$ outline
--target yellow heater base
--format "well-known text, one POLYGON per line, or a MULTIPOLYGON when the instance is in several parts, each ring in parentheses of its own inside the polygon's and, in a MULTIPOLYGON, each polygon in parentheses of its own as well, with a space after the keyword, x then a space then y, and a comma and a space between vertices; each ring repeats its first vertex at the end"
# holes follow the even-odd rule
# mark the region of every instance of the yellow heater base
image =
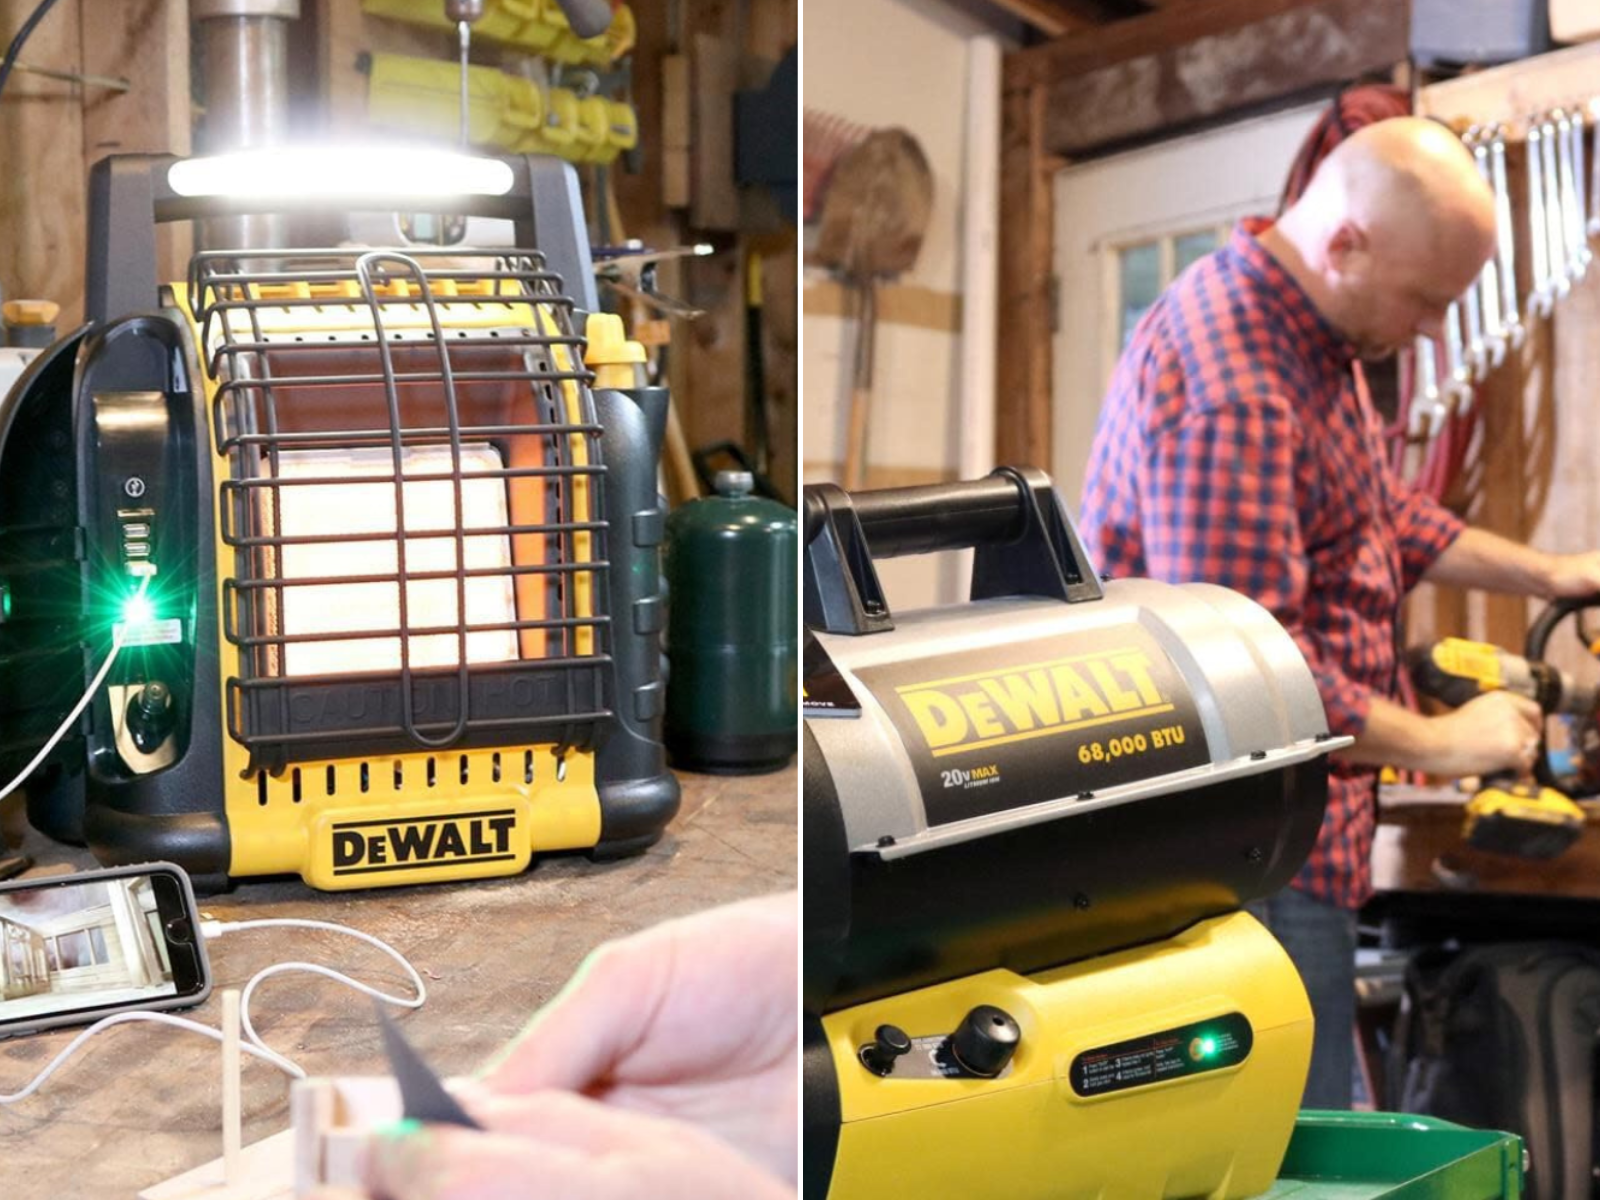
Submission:
POLYGON ((1246 913, 1202 922, 1166 942, 1090 960, 1027 978, 1001 969, 861 1005, 824 1018, 824 1027, 839 1084, 841 1129, 828 1200, 1162 1200, 1232 1200, 1261 1193, 1271 1187, 1288 1144, 1309 1066, 1313 1018, 1295 967, 1270 933, 1246 913), (900 1069, 884 1078, 865 1068, 857 1055, 881 1024, 896 1025, 914 1039, 951 1032, 976 1005, 996 1005, 1014 1017, 1022 1033, 1009 1067, 999 1078, 925 1078, 900 1069), (1226 1065, 1175 1076, 1144 1083, 1137 1055, 1127 1055, 1129 1084, 1117 1083, 1118 1054, 1102 1052, 1167 1031, 1187 1031, 1143 1063, 1205 1054, 1189 1032, 1234 1014, 1249 1022, 1249 1048, 1226 1065), (1083 1063, 1095 1059, 1099 1085, 1083 1085, 1083 1063))
POLYGON ((323 890, 342 890, 515 875, 526 869, 535 852, 591 848, 600 840, 601 822, 592 754, 571 752, 558 759, 551 747, 319 762, 294 766, 277 777, 232 779, 226 805, 232 848, 230 872, 234 877, 298 873, 310 886, 323 890))

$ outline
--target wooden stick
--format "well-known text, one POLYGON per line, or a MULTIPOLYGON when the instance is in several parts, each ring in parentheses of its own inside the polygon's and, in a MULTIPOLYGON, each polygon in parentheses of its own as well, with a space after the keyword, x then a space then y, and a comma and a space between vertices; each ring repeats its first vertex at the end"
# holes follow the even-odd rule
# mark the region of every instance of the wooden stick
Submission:
POLYGON ((857 301, 857 338, 847 434, 841 484, 848 492, 862 489, 866 480, 873 373, 875 326, 875 281, 870 279, 856 283, 857 301))
POLYGON ((227 1187, 236 1187, 243 1183, 241 1164, 242 1131, 241 1108, 241 1025, 240 992, 230 989, 223 992, 222 1030, 223 1034, 222 1071, 222 1107, 224 1178, 227 1187))
POLYGON ((684 431, 678 414, 676 397, 669 401, 664 459, 668 498, 673 507, 699 497, 700 487, 684 431))

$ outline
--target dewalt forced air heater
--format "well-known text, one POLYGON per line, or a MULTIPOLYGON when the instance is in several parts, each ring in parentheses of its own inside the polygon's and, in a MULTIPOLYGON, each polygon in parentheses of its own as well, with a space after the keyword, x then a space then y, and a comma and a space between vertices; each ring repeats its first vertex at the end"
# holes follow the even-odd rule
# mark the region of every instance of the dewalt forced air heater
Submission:
POLYGON ((1308 1068, 1313 1020, 1299 975, 1275 939, 1240 907, 1287 884, 1313 845, 1327 800, 1326 753, 1348 741, 1330 737, 1314 680, 1292 640, 1264 608, 1220 586, 1098 581, 1047 478, 1007 468, 982 481, 854 495, 827 484, 805 491, 804 829, 804 1195, 810 1200, 880 1200, 885 1197, 1133 1200, 1248 1197, 1271 1186, 1289 1141, 1308 1068), (891 614, 874 569, 875 558, 975 546, 970 604, 891 614))
MULTIPOLYGON (((572 168, 549 158, 469 159, 492 182, 470 195, 382 195, 366 207, 493 216, 516 222, 518 250, 396 248, 202 252, 184 279, 157 290, 156 224, 191 217, 302 204, 294 195, 223 197, 183 183, 192 160, 125 155, 92 170, 88 324, 40 356, 0 408, 0 778, 26 764, 92 681, 118 630, 123 644, 88 708, 31 779, 29 819, 53 837, 86 842, 103 862, 174 861, 211 889, 243 876, 291 873, 331 889, 513 874, 539 852, 568 849, 619 855, 649 846, 678 807, 678 789, 661 752, 659 543, 665 525, 655 474, 667 398, 663 389, 600 387, 595 375, 616 347, 585 343, 584 316, 597 310, 584 222, 572 168)), ((240 157, 239 171, 273 166, 266 154, 240 157)))

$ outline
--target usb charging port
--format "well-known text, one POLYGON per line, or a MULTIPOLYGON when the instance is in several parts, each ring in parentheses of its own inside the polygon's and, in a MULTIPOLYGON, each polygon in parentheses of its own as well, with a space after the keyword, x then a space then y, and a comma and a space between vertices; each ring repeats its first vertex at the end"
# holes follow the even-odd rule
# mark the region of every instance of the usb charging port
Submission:
POLYGON ((123 525, 123 534, 126 539, 137 540, 149 539, 150 526, 146 523, 131 523, 123 525))
POLYGON ((124 546, 124 557, 131 559, 141 559, 150 557, 151 548, 149 542, 127 542, 124 546))

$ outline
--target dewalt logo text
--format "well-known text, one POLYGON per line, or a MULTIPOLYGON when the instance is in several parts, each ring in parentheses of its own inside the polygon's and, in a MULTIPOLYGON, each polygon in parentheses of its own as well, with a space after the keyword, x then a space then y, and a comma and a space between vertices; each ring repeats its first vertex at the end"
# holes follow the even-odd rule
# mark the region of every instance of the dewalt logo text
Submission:
POLYGON ((1150 655, 1140 648, 1126 648, 1050 660, 999 673, 979 673, 901 686, 896 689, 934 757, 1121 722, 1174 711, 1174 702, 1157 687, 1150 655))
POLYGON ((510 839, 518 818, 512 809, 457 814, 341 823, 332 826, 332 864, 334 876, 400 871, 435 866, 514 860, 510 839))

